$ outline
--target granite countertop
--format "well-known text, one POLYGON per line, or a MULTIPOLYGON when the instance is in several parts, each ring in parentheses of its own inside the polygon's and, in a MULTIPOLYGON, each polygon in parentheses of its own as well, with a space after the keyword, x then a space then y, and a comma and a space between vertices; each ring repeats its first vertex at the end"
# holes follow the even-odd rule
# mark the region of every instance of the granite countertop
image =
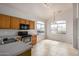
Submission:
POLYGON ((29 49, 31 49, 32 45, 29 45, 30 41, 29 43, 25 43, 21 41, 17 42, 14 42, 9 44, 1 45, 0 46, 0 56, 15 56, 20 54, 25 51, 29 49))

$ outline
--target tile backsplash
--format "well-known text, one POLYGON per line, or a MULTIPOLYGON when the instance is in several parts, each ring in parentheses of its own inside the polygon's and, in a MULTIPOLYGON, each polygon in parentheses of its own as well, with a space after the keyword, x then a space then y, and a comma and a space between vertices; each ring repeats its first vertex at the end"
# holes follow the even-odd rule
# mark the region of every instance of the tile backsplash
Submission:
POLYGON ((14 37, 17 35, 18 30, 5 29, 0 29, 0 44, 2 44, 3 38, 7 38, 14 37))
POLYGON ((9 36, 13 35, 17 35, 18 30, 13 30, 9 29, 11 30, 7 29, 0 29, 0 36, 7 36, 11 35, 9 36))
MULTIPOLYGON (((17 35, 18 31, 21 31, 19 30, 7 29, 0 29, 0 43, 2 43, 4 37, 5 38, 15 38, 17 35)), ((36 35, 36 31, 34 30, 25 30, 29 32, 27 33, 31 35, 36 35)))
MULTIPOLYGON (((19 30, 7 29, 0 29, 0 36, 16 36, 19 30)), ((28 32, 28 34, 35 35, 37 34, 36 30, 27 30, 28 32)))

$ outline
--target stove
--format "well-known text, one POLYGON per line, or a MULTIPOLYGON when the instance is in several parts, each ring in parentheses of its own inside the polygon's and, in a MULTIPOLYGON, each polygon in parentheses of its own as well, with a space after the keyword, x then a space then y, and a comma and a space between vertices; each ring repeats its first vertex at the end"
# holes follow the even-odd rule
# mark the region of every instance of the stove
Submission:
POLYGON ((25 32, 18 32, 18 36, 21 36, 21 41, 25 42, 26 43, 31 42, 31 39, 32 35, 29 35, 27 31, 23 31, 25 32))

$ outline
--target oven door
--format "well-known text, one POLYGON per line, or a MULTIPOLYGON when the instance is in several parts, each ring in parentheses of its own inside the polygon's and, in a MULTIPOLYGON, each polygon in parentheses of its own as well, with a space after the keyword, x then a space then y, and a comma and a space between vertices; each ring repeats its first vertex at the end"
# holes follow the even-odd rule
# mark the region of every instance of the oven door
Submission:
POLYGON ((31 42, 31 37, 25 37, 21 39, 23 40, 22 41, 26 43, 31 42))

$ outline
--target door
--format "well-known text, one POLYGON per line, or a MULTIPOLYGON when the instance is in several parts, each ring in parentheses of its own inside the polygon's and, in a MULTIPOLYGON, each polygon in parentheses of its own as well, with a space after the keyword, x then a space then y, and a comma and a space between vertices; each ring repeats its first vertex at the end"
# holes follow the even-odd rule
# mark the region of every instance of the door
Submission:
POLYGON ((26 20, 26 24, 30 25, 28 24, 30 23, 29 20, 26 20))
POLYGON ((19 18, 15 17, 11 17, 11 29, 19 29, 20 23, 19 18))
POLYGON ((20 19, 20 24, 26 24, 26 20, 24 19, 20 19))
POLYGON ((30 25, 29 23, 30 27, 30 29, 35 29, 35 22, 34 21, 30 21, 30 25))
POLYGON ((10 27, 10 16, 0 14, 0 29, 9 29, 10 27))

